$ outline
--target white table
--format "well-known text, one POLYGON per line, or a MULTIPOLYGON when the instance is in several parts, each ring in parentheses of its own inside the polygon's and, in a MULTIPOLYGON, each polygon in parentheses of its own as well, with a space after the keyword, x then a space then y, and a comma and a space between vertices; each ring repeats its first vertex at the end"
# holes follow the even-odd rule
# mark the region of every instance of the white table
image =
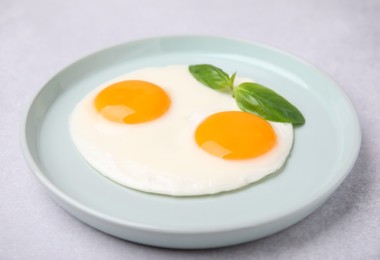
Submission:
POLYGON ((187 0, 183 1, 167 0, 156 1, 152 0, 134 1, 128 0, 86 1, 0 0, 0 195, 0 259, 205 259, 243 259, 247 258, 268 259, 380 259, 380 40, 380 1, 373 0, 359 1, 350 0, 314 1, 255 1, 231 0, 227 1, 187 0), (309 217, 292 227, 270 237, 246 244, 227 248, 189 251, 161 249, 139 245, 108 236, 91 228, 75 219, 54 203, 45 190, 29 170, 20 152, 19 137, 19 125, 28 102, 49 79, 65 66, 86 55, 106 47, 131 40, 174 34, 206 34, 240 38, 268 44, 296 54, 323 69, 337 81, 352 100, 358 111, 363 131, 363 142, 358 160, 347 179, 326 203, 309 217))

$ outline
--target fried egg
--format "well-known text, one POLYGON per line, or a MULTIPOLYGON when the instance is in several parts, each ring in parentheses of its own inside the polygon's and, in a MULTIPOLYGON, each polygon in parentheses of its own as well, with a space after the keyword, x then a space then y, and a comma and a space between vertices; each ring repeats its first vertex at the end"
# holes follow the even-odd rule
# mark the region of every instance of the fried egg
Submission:
MULTIPOLYGON (((189 196, 211 194, 237 189, 259 180, 281 168, 290 152, 293 141, 293 124, 266 121, 258 116, 240 111, 231 95, 213 90, 195 80, 184 64, 174 66, 145 68, 118 77, 97 87, 83 98, 76 106, 70 117, 69 123, 70 131, 74 144, 81 155, 95 170, 117 183, 141 191, 176 196, 189 196)), ((251 81, 250 79, 237 78, 235 83, 251 81)))

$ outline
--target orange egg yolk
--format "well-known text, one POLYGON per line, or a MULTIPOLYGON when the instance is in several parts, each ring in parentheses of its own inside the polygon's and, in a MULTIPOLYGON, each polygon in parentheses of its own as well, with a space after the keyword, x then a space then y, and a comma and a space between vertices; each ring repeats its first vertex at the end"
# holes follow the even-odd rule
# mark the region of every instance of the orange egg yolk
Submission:
POLYGON ((253 114, 239 111, 226 111, 213 114, 200 123, 195 132, 195 139, 197 143, 202 149, 211 154, 218 157, 229 160, 233 160, 254 158, 264 154, 273 148, 276 143, 276 135, 271 125, 263 119, 253 114))
POLYGON ((135 124, 142 123, 153 120, 163 115, 169 109, 171 101, 169 97, 162 88, 154 84, 145 81, 137 80, 127 80, 112 84, 101 91, 95 98, 94 103, 96 110, 103 116, 110 121, 129 124, 135 124))

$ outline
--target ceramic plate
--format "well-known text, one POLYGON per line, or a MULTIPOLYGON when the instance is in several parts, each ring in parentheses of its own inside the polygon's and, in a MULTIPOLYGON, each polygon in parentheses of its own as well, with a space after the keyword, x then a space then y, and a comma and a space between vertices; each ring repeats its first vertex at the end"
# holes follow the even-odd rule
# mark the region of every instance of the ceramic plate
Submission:
POLYGON ((323 203, 346 177, 356 160, 360 145, 360 130, 357 117, 351 102, 337 85, 327 76, 311 65, 285 52, 259 44, 223 38, 198 36, 181 36, 149 39, 124 44, 101 51, 82 59, 63 70, 45 85, 32 102, 25 118, 22 144, 25 157, 33 172, 50 192, 55 200, 78 219, 102 231, 127 240, 154 246, 177 248, 209 248, 236 244, 253 240, 275 233, 301 220, 323 203), (210 196, 186 197, 172 197, 144 193, 121 186, 104 177, 89 166, 78 153, 69 135, 68 118, 74 107, 89 91, 102 83, 125 73, 145 67, 200 63, 213 64, 228 71, 237 71, 239 76, 251 78, 283 95, 302 111, 306 119, 306 125, 295 128, 295 143, 287 164, 278 174, 239 190, 210 196))

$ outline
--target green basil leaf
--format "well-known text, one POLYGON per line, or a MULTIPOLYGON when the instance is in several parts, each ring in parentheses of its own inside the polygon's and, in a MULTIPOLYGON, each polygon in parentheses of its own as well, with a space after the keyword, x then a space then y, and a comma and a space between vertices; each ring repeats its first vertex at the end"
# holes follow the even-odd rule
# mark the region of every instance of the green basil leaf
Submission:
POLYGON ((292 123, 297 125, 301 125, 305 123, 305 119, 299 110, 288 101, 284 98, 272 90, 265 87, 256 83, 251 83, 247 82, 241 84, 234 89, 234 94, 237 104, 241 110, 259 115, 265 119, 271 121, 292 123))
POLYGON ((212 65, 205 64, 201 64, 199 65, 190 65, 189 68, 190 73, 201 83, 213 89, 223 89, 230 88, 230 86, 231 88, 229 75, 222 70, 212 65))
POLYGON ((232 90, 234 82, 237 72, 236 72, 234 73, 233 73, 229 79, 230 83, 230 87, 232 90))

